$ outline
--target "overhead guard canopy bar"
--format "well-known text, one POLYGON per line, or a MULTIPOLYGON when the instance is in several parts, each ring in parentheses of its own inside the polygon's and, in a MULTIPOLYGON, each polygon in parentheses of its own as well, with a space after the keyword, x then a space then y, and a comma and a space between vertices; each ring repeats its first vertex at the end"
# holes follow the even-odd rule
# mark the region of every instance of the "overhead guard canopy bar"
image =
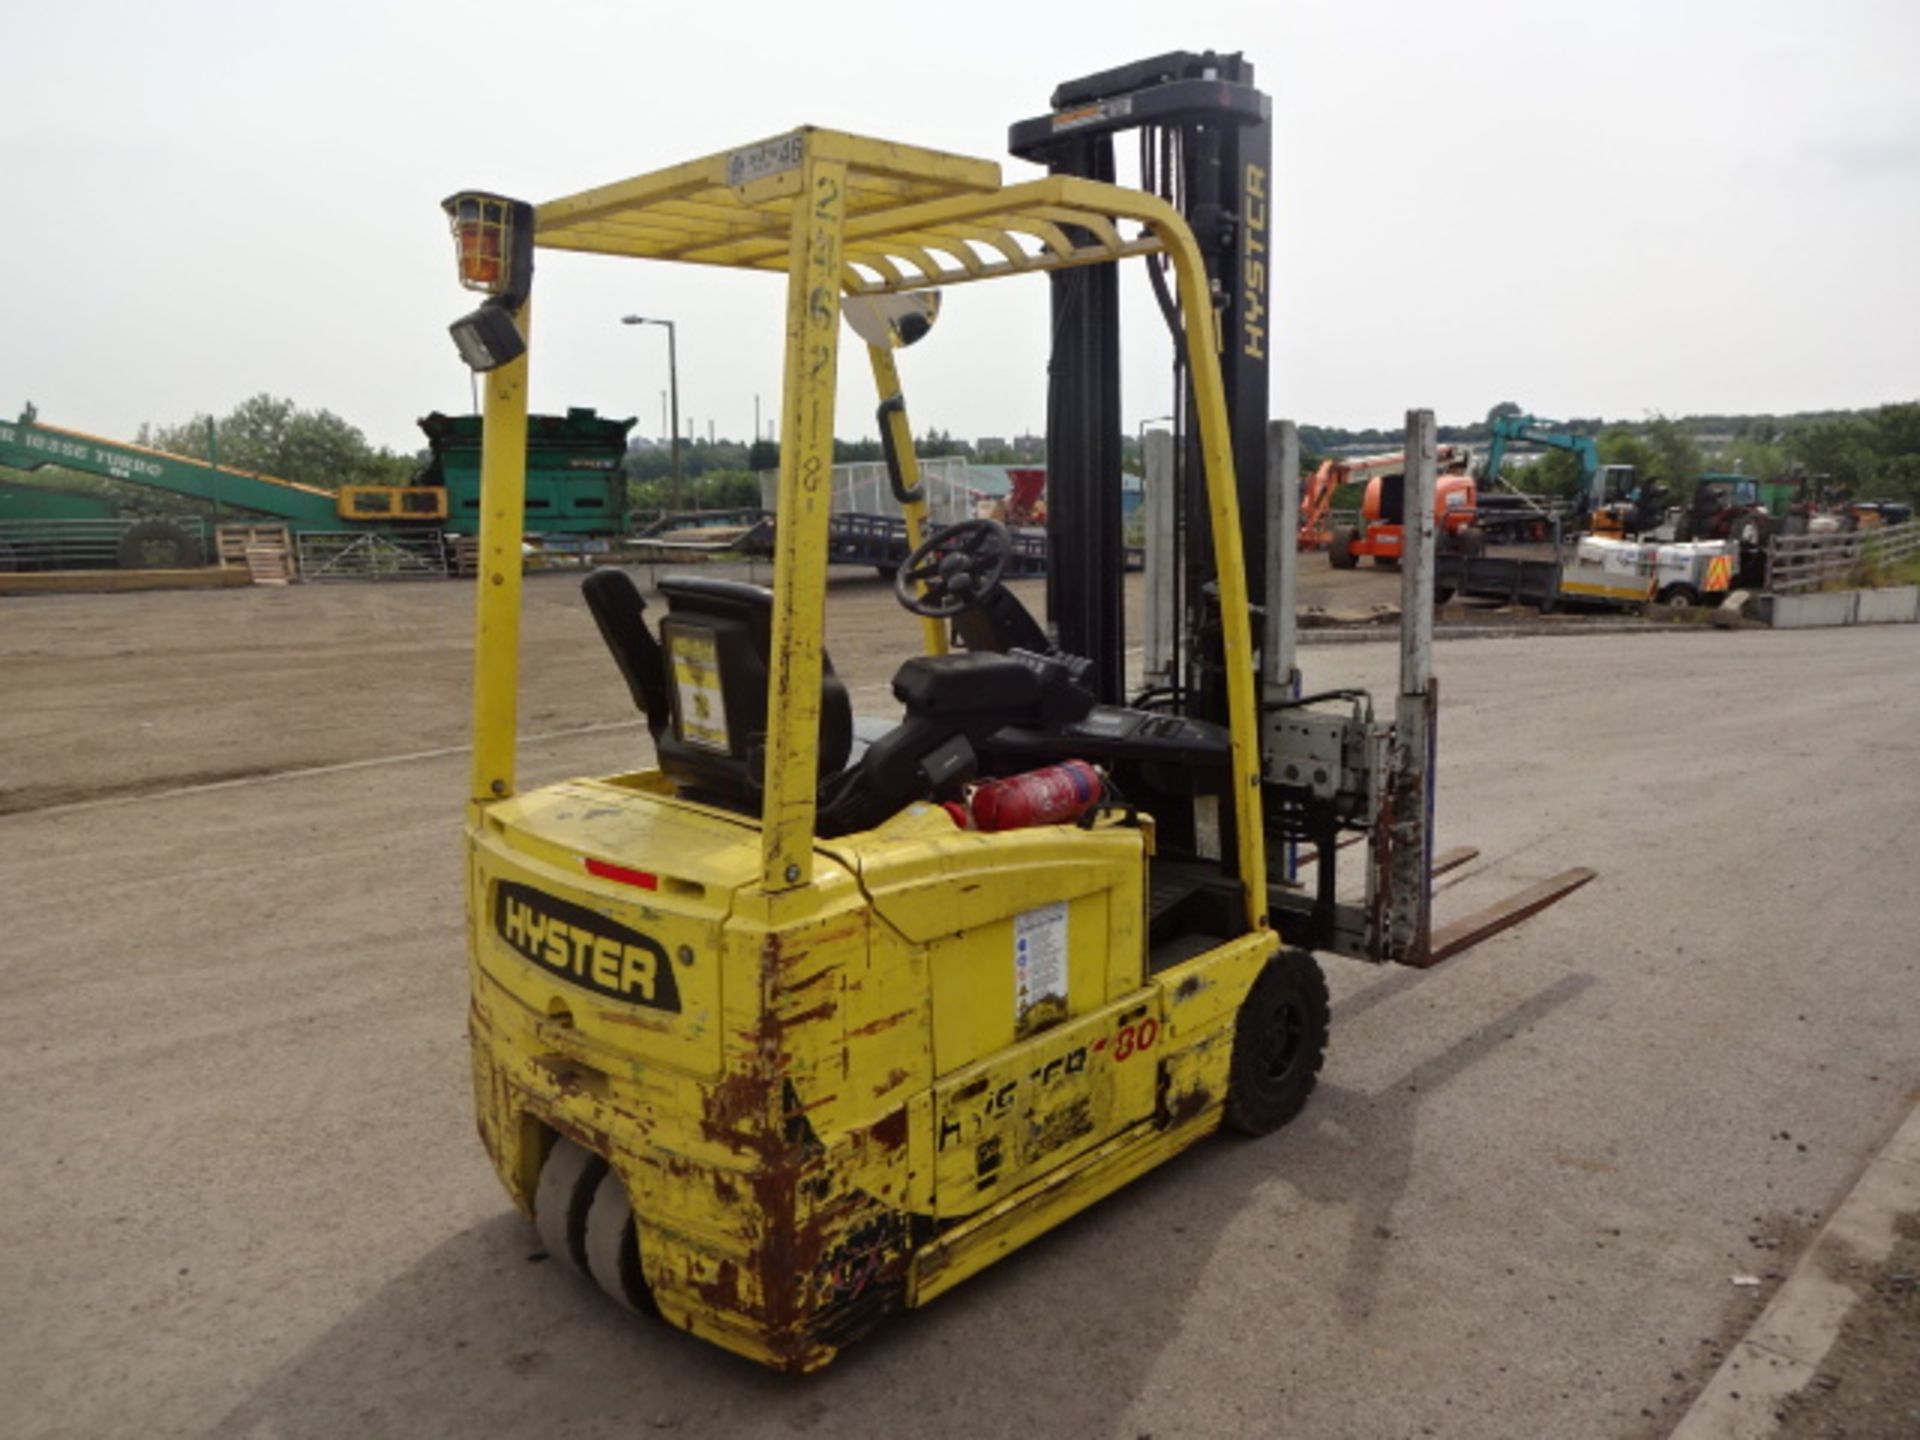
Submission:
MULTIPOLYGON (((762 886, 769 894, 805 886, 812 875, 828 483, 839 334, 839 294, 909 290, 1163 253, 1170 259, 1187 323, 1186 342, 1218 564, 1223 653, 1226 661, 1237 868, 1249 928, 1268 924, 1259 784, 1253 651, 1233 460, 1206 267, 1184 218, 1158 197, 1076 177, 1056 176, 1002 189, 998 164, 804 127, 763 142, 547 203, 536 210, 535 241, 541 247, 755 269, 788 275, 787 345, 776 556, 769 748, 762 822, 762 886), (954 260, 952 271, 928 273, 937 253, 954 260), (1138 236, 1122 235, 1121 221, 1146 227, 1138 236)), ((483 690, 508 683, 497 674, 481 677, 483 690)), ((493 727, 511 728, 510 710, 493 727)))
POLYGON ((774 139, 539 206, 535 241, 540 247, 781 272, 791 263, 791 205, 798 190, 801 155, 840 161, 847 169, 842 288, 849 293, 888 293, 1101 263, 1164 251, 1155 233, 1122 234, 1121 220, 1150 224, 1174 212, 1153 196, 1061 176, 1002 189, 998 164, 805 128, 774 139))

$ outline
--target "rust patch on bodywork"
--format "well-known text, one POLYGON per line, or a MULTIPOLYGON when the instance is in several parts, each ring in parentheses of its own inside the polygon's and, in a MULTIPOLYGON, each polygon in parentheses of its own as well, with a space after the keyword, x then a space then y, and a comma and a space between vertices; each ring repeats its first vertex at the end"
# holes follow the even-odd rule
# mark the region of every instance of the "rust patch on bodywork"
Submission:
POLYGON ((878 1018, 848 1032, 849 1039, 870 1037, 913 1018, 918 1013, 913 1008, 878 1018))
POLYGON ((1211 1106, 1212 1096, 1205 1088, 1196 1088, 1171 1096, 1167 1114, 1167 1123, 1170 1127, 1187 1123, 1204 1113, 1211 1106))
POLYGON ((874 1125, 871 1132, 875 1143, 885 1149, 896 1150, 906 1143, 908 1130, 907 1111, 904 1107, 890 1113, 874 1125))
MULTIPOLYGON (((710 1184, 737 1248, 730 1261, 700 1263, 684 1279, 689 1294, 731 1324, 751 1331, 772 1365, 795 1373, 816 1369, 837 1349, 903 1303, 911 1218, 861 1187, 866 1167, 894 1167, 906 1150, 910 1126, 904 1105, 859 1132, 841 1131, 812 1117, 836 1114, 844 1086, 824 1080, 839 1069, 827 1064, 817 1073, 807 1058, 837 1052, 844 1040, 827 1028, 844 1013, 838 994, 841 966, 829 963, 818 975, 794 970, 794 960, 810 953, 815 966, 834 957, 824 946, 859 935, 860 927, 839 926, 832 935, 807 933, 803 942, 769 933, 759 947, 757 1016, 731 1032, 727 1073, 706 1091, 700 1125, 704 1138, 741 1156, 744 1165, 711 1174, 710 1184)), ((863 1027, 871 1034, 914 1016, 908 1009, 863 1027)), ((912 1078, 903 1068, 887 1082, 890 1087, 912 1078)))
POLYGON ((732 1260, 721 1260, 713 1279, 693 1282, 692 1288, 707 1305, 722 1311, 737 1312, 741 1310, 738 1268, 732 1260))
POLYGON ((873 1095, 877 1098, 885 1095, 910 1078, 910 1072, 903 1068, 895 1067, 874 1089, 873 1095))

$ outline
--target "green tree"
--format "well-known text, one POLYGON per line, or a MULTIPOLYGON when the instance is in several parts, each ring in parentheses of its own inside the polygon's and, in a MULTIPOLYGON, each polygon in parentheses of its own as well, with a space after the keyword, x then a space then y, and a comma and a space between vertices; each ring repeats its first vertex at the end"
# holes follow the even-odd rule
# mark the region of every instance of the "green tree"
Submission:
MULTIPOLYGON (((227 415, 212 422, 217 459, 222 465, 331 489, 348 484, 404 484, 416 468, 412 458, 370 445, 362 431, 330 410, 301 410, 292 400, 261 393, 243 402, 227 415)), ((141 425, 137 443, 195 458, 209 459, 208 416, 200 414, 179 425, 141 425)))
POLYGON ((923 458, 955 456, 966 457, 971 455, 972 447, 962 440, 956 440, 948 431, 929 429, 926 435, 916 443, 916 452, 923 458))
POLYGON ((1676 419, 1657 415, 1646 426, 1646 442, 1653 453, 1647 478, 1664 482, 1677 494, 1690 492, 1693 482, 1706 468, 1701 447, 1690 431, 1676 419))
POLYGON ((1617 428, 1602 434, 1596 444, 1602 465, 1632 465, 1637 477, 1650 477, 1658 465, 1659 457, 1655 449, 1646 439, 1624 428, 1617 428))
POLYGON ((721 470, 707 473, 696 483, 694 493, 696 507, 704 509, 730 509, 760 505, 761 491, 758 477, 743 470, 721 470))
POLYGON ((1887 498, 1901 499, 1914 504, 1920 504, 1920 452, 1909 452, 1884 458, 1879 462, 1878 485, 1887 494, 1887 498))
POLYGON ((1920 456, 1920 402, 1906 402, 1884 406, 1872 414, 1873 445, 1878 455, 1886 461, 1905 456, 1920 456))
POLYGON ((1786 444, 1788 453, 1811 474, 1829 476, 1835 485, 1843 487, 1855 497, 1864 497, 1875 482, 1879 459, 1875 445, 1876 433, 1873 424, 1856 416, 1816 422, 1796 429, 1789 434, 1786 444))
POLYGON ((1503 472, 1518 488, 1531 494, 1568 499, 1577 498, 1581 484, 1581 467, 1578 457, 1572 452, 1561 450, 1549 450, 1525 464, 1503 466, 1503 472))
POLYGON ((1764 479, 1782 476, 1792 467, 1785 446, 1747 434, 1735 436, 1714 458, 1715 468, 1764 479))

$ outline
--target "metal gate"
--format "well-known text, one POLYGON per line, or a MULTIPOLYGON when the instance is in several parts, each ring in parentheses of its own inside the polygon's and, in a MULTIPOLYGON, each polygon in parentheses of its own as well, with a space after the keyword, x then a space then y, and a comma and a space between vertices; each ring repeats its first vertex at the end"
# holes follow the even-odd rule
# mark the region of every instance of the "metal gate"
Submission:
POLYGON ((445 537, 438 531, 400 534, 364 532, 303 531, 298 537, 299 572, 304 581, 443 579, 450 574, 445 537))

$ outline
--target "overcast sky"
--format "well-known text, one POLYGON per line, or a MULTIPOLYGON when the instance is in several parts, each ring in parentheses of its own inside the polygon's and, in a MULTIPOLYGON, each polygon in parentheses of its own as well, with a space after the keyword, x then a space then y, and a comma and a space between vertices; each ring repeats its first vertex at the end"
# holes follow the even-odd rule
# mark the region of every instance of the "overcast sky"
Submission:
MULTIPOLYGON (((1034 173, 1004 155, 1008 123, 1041 113, 1056 81, 1171 49, 1243 50, 1276 103, 1274 414, 1325 424, 1394 425, 1411 405, 1467 422, 1506 398, 1547 417, 1854 407, 1920 397, 1920 6, 1907 0, 1502 3, 1498 0, 1324 0, 1083 6, 706 3, 242 3, 7 0, 0 133, 6 321, 0 353, 0 413, 33 399, 47 421, 115 437, 269 392, 342 414, 382 445, 418 448, 417 416, 468 407, 468 381, 444 328, 465 309, 438 200, 469 185, 541 201, 811 123, 1002 160, 1009 180, 1034 173)), ((617 324, 631 310, 678 321, 683 416, 739 439, 778 408, 781 286, 775 278, 543 253, 533 360, 535 408, 593 405, 659 433, 665 335, 617 324)), ((1044 424, 1045 281, 955 287, 936 332, 902 359, 912 422, 970 436, 1038 429, 1044 424)), ((1126 279, 1128 424, 1166 411, 1166 355, 1136 262, 1126 279)), ((863 365, 843 369, 841 433, 872 435, 870 386, 863 365)))

